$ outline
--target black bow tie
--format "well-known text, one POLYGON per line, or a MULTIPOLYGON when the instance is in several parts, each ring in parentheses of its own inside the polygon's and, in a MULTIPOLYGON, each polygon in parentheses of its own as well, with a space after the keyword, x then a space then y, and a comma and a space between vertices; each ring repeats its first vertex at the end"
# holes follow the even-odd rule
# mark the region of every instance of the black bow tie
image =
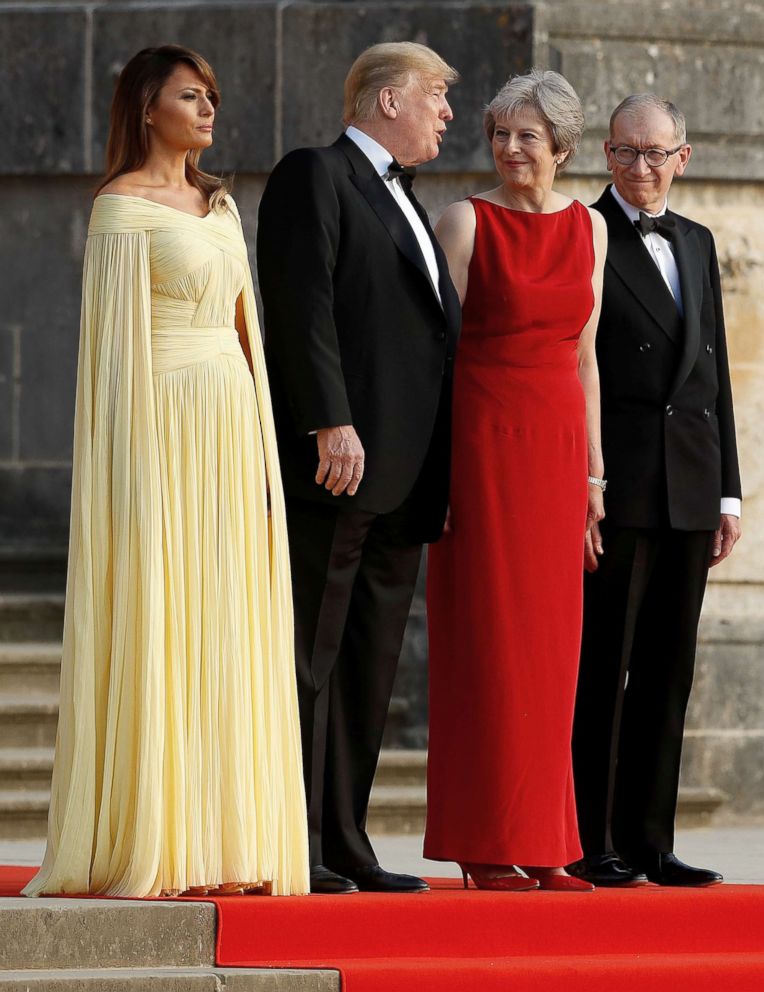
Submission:
POLYGON ((649 215, 640 210, 638 220, 633 221, 634 225, 641 234, 645 236, 653 232, 668 240, 672 240, 676 233, 676 225, 674 220, 666 215, 655 217, 649 215))
POLYGON ((384 177, 388 181, 398 178, 401 182, 405 190, 410 190, 416 175, 416 168, 412 166, 403 166, 393 158, 384 177))

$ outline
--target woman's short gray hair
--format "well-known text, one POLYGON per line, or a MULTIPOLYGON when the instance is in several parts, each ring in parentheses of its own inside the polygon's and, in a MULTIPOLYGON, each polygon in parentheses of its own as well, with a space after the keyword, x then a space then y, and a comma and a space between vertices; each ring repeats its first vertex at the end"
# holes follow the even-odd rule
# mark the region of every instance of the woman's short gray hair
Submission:
POLYGON ((567 152, 566 158, 558 167, 558 172, 568 166, 576 152, 585 128, 585 119, 580 99, 571 85, 562 75, 554 71, 534 68, 526 74, 513 76, 501 88, 486 108, 484 115, 484 126, 488 139, 492 141, 497 121, 506 119, 524 110, 532 110, 541 118, 549 129, 556 154, 567 152))

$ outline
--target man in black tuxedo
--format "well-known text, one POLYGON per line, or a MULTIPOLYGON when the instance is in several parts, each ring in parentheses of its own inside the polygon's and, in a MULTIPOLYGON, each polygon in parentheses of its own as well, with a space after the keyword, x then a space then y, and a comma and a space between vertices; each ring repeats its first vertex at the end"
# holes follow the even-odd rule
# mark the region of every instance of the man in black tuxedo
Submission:
POLYGON ((740 535, 741 494, 719 272, 713 237, 706 228, 665 208, 672 179, 683 174, 691 157, 683 116, 674 105, 647 94, 626 98, 613 113, 605 151, 614 182, 594 205, 606 219, 609 240, 597 344, 602 403, 602 436, 607 482, 604 522, 594 530, 586 554, 584 629, 573 743, 579 825, 585 857, 570 870, 598 885, 634 885, 652 881, 664 885, 703 886, 722 881, 717 872, 685 865, 672 853, 684 719, 693 676, 698 623, 709 567, 725 559, 740 535))
POLYGON ((452 113, 445 92, 458 75, 433 50, 410 42, 372 46, 355 61, 345 82, 344 133, 331 146, 293 150, 277 165, 267 184, 260 206, 257 257, 264 312, 265 342, 286 498, 295 609, 297 675, 308 813, 312 892, 425 891, 422 879, 386 872, 379 866, 365 830, 368 803, 423 542, 435 540, 442 533, 448 497, 452 363, 460 324, 460 309, 443 254, 411 187, 415 166, 435 158, 452 113))

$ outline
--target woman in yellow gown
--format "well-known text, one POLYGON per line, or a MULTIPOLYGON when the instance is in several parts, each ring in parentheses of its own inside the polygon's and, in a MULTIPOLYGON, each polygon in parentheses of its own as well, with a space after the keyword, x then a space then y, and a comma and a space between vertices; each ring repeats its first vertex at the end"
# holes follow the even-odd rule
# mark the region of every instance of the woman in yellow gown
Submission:
POLYGON ((305 813, 294 668, 291 594, 285 518, 274 431, 247 252, 236 207, 220 181, 198 170, 199 153, 210 143, 218 93, 212 69, 200 56, 176 45, 139 52, 123 70, 114 93, 106 177, 92 210, 85 259, 75 424, 71 524, 59 724, 45 860, 25 894, 90 893, 135 897, 260 887, 284 894, 309 891, 305 813))

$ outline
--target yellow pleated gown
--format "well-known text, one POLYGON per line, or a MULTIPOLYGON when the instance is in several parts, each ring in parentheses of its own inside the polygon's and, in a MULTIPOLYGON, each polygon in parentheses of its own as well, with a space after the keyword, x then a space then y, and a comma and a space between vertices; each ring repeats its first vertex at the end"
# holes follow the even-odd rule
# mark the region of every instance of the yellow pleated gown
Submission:
POLYGON ((305 812, 294 667, 290 578, 284 507, 270 402, 246 247, 233 199, 203 218, 134 196, 100 195, 91 216, 85 260, 75 423, 71 523, 59 718, 46 855, 41 869, 24 891, 29 895, 84 892, 137 897, 227 882, 271 882, 275 894, 302 893, 309 889, 305 812), (254 374, 250 371, 234 327, 235 303, 242 294, 254 374))

